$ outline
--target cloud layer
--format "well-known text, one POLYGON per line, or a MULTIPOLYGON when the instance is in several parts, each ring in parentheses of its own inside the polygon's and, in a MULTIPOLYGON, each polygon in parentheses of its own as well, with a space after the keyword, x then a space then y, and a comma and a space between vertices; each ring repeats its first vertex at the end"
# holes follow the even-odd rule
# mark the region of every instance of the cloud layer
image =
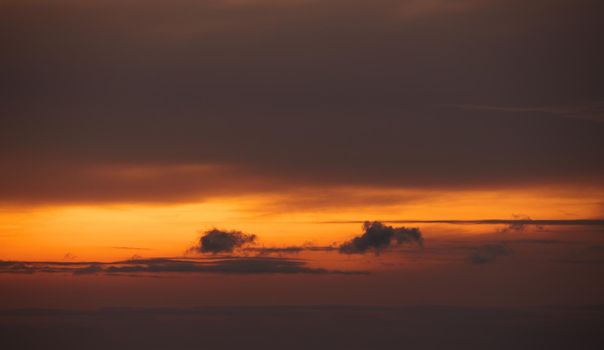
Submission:
POLYGON ((51 262, 15 261, 0 261, 0 273, 13 274, 56 273, 71 273, 75 275, 116 274, 123 275, 184 273, 244 274, 348 274, 353 275, 366 274, 366 271, 350 270, 333 270, 322 268, 308 267, 305 261, 297 259, 258 257, 239 258, 235 257, 224 257, 219 259, 156 258, 142 259, 135 259, 105 263, 101 262, 51 262))
POLYGON ((604 97, 604 58, 600 43, 602 2, 549 0, 431 1, 260 1, 149 1, 142 7, 137 1, 107 1, 99 2, 11 0, 1 2, 0 25, 4 54, 0 58, 3 76, 0 86, 0 198, 5 202, 180 201, 219 195, 339 185, 375 187, 484 187, 584 181, 598 183, 603 175, 604 125, 530 109, 522 113, 509 113, 516 106, 592 105, 604 97), (457 108, 461 105, 498 106, 494 109, 457 108))

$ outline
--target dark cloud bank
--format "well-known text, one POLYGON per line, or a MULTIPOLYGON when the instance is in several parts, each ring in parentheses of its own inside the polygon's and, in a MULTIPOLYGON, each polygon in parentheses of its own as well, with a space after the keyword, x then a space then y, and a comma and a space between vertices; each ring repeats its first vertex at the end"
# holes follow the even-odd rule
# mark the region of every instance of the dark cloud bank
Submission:
POLYGON ((600 184, 603 176, 604 124, 521 107, 525 106, 592 105, 604 97, 601 38, 602 1, 524 0, 463 1, 457 5, 441 0, 411 1, 192 1, 186 0, 138 2, 134 1, 8 0, 0 5, 0 39, 2 43, 0 96, 0 199, 7 202, 161 201, 191 200, 206 196, 315 186, 346 185, 405 187, 484 187, 575 182, 600 184), (499 106, 491 109, 462 108, 458 105, 499 106), (185 167, 189 165, 218 165, 210 170, 185 167), (135 172, 150 168, 140 176, 135 172))

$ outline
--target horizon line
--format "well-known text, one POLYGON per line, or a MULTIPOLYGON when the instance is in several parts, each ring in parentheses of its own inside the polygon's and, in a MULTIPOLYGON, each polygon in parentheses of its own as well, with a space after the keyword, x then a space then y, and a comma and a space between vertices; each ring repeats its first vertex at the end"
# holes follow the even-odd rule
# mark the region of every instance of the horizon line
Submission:
POLYGON ((406 220, 402 219, 400 220, 345 220, 325 221, 321 221, 318 223, 329 224, 361 224, 368 221, 378 221, 386 223, 414 223, 439 224, 473 224, 477 225, 486 224, 512 224, 535 225, 563 225, 600 226, 604 226, 604 219, 544 219, 540 220, 528 219, 493 219, 471 220, 449 220, 445 219, 439 220, 420 220, 410 219, 406 220))

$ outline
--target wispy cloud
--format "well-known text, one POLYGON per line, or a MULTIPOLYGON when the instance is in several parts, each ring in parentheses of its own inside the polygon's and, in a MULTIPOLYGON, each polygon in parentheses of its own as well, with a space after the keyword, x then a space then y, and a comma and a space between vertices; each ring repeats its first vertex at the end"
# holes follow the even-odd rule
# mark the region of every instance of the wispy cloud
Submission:
MULTIPOLYGON (((386 223, 429 224, 444 224, 467 225, 492 225, 496 224, 507 225, 524 225, 547 226, 600 226, 604 226, 604 219, 572 219, 568 220, 564 219, 550 219, 542 220, 527 218, 522 219, 496 219, 474 220, 449 220, 445 219, 441 220, 415 220, 411 219, 407 220, 403 219, 387 220, 381 220, 381 222, 386 223)), ((346 224, 357 223, 361 224, 366 221, 354 220, 343 220, 341 221, 322 221, 319 223, 338 224, 346 224)))
POLYGON ((344 274, 351 275, 366 274, 366 271, 352 270, 332 270, 324 268, 308 267, 306 261, 299 259, 290 259, 270 257, 223 257, 217 259, 163 258, 135 259, 112 262, 62 262, 0 261, 0 273, 30 274, 35 273, 71 273, 75 275, 90 275, 99 274, 128 275, 149 273, 153 274, 164 273, 204 273, 227 274, 344 274))

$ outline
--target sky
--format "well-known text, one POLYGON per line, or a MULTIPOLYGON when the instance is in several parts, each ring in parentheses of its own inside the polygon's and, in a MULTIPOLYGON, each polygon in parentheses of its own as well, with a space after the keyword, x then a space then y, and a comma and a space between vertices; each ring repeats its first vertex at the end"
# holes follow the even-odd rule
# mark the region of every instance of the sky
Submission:
MULTIPOLYGON (((216 307, 237 319, 262 318, 259 309, 228 309, 267 306, 300 320, 297 307, 322 306, 304 311, 343 322, 341 312, 361 315, 363 328, 379 307, 393 307, 379 316, 408 322, 408 307, 446 306, 454 309, 425 309, 427 319, 451 319, 481 307, 491 313, 536 307, 583 308, 601 322, 604 285, 604 77, 600 2, 584 0, 149 0, 0 0, 0 339, 13 346, 23 340, 7 335, 23 332, 14 318, 36 323, 42 317, 61 319, 81 309, 113 326, 113 315, 97 311, 115 307, 138 308, 125 318, 150 310, 159 319, 173 315, 206 319, 206 307, 216 307), (56 310, 49 314, 30 316, 38 308, 56 310), (333 312, 321 307, 353 307, 333 312)), ((591 329, 594 319, 582 320, 556 309, 557 327, 591 329)), ((544 316, 531 311, 539 332, 544 316)), ((56 337, 69 338, 68 323, 56 337)), ((515 325, 516 313, 502 320, 515 325)), ((105 333, 104 323, 89 326, 105 333)), ((387 339, 393 347, 402 339, 387 339)))

